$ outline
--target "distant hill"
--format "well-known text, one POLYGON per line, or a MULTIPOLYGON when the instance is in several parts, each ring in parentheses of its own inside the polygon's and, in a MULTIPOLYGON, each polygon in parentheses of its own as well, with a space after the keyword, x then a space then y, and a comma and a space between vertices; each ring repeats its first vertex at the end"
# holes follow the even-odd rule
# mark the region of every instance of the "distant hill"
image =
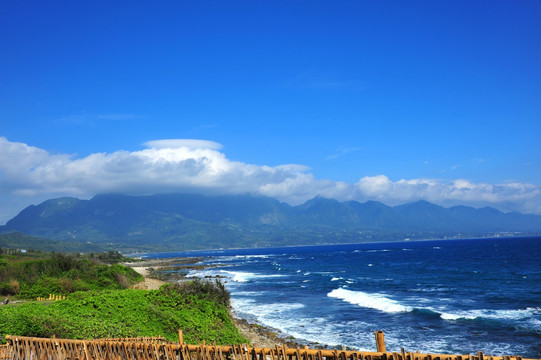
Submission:
POLYGON ((36 206, 29 206, 5 225, 0 227, 0 233, 19 232, 29 235, 70 243, 83 243, 87 246, 113 247, 125 250, 147 249, 157 251, 169 250, 297 245, 323 243, 357 242, 431 238, 440 238, 450 236, 481 236, 489 234, 508 232, 528 234, 541 233, 541 216, 515 213, 504 213, 492 208, 477 209, 463 206, 446 208, 423 201, 392 207, 373 201, 362 203, 351 201, 344 202, 318 197, 297 206, 291 206, 271 198, 244 195, 232 196, 207 196, 192 194, 174 194, 143 196, 131 196, 116 194, 103 194, 88 200, 81 200, 74 198, 60 198, 48 200, 36 206))
POLYGON ((48 252, 82 252, 86 253, 95 252, 101 252, 114 249, 115 248, 104 244, 90 244, 85 242, 63 241, 58 241, 34 236, 30 236, 17 231, 6 233, 0 234, 0 248, 21 249, 29 250, 27 249, 38 250, 48 252))

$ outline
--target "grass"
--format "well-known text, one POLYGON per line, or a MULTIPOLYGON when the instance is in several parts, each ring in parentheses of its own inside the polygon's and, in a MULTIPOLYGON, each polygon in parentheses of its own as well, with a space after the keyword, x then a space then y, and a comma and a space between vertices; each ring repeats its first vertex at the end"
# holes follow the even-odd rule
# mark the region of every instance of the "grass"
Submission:
POLYGON ((50 337, 55 336, 60 338, 85 339, 119 337, 155 336, 161 335, 172 341, 177 341, 178 329, 182 329, 185 342, 197 345, 203 341, 223 344, 248 343, 233 324, 229 314, 228 305, 217 299, 223 299, 222 289, 218 284, 201 281, 196 281, 177 286, 166 284, 159 290, 146 291, 133 289, 77 292, 69 295, 65 300, 52 303, 30 302, 13 307, 7 306, 0 307, 0 334, 20 335, 42 337, 50 337), (202 293, 196 290, 205 289, 202 293))
POLYGON ((120 254, 112 252, 85 256, 55 253, 31 252, 19 253, 11 251, 0 253, 0 295, 8 296, 20 302, 0 306, 0 336, 9 335, 79 339, 154 336, 160 335, 172 341, 177 341, 178 330, 182 329, 186 343, 198 344, 204 341, 211 343, 231 344, 248 342, 233 324, 229 311, 230 301, 229 294, 220 282, 196 280, 177 285, 168 284, 155 291, 128 289, 134 284, 144 279, 131 268, 116 264, 108 265, 103 263, 112 263, 122 260, 120 254), (53 301, 36 301, 37 297, 48 298, 50 294, 66 296, 65 300, 53 301))
POLYGON ((21 299, 34 299, 38 297, 47 297, 51 294, 60 295, 67 295, 76 291, 115 289, 123 289, 143 280, 142 276, 131 269, 118 264, 110 265, 103 264, 91 259, 57 253, 53 253, 45 257, 30 259, 26 257, 16 257, 12 255, 0 257, 0 295, 15 297, 21 299))

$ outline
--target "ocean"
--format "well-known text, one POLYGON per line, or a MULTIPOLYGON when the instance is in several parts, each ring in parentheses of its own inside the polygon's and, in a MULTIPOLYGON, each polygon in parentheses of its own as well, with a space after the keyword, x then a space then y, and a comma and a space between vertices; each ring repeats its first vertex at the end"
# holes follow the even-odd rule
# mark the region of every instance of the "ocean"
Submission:
POLYGON ((433 353, 474 354, 480 351, 492 355, 519 355, 524 357, 541 358, 541 237, 397 242, 381 243, 248 249, 151 254, 147 257, 205 256, 203 264, 215 266, 187 274, 196 277, 219 277, 231 293, 233 310, 237 316, 275 329, 302 342, 332 347, 343 346, 357 350, 376 351, 374 331, 384 330, 387 351, 417 351, 433 353))

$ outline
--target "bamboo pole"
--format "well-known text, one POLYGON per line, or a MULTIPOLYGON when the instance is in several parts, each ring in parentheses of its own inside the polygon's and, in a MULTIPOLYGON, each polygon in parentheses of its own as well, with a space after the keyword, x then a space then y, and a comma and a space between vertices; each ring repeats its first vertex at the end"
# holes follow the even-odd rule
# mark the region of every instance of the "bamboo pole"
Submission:
POLYGON ((383 331, 380 330, 375 332, 376 344, 377 352, 386 352, 386 348, 385 344, 384 335, 383 331))

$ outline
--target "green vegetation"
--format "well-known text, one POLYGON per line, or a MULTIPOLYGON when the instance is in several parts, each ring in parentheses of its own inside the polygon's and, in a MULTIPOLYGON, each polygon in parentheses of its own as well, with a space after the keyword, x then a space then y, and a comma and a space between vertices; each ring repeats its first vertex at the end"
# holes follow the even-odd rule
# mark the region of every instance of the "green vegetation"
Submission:
POLYGON ((106 252, 92 253, 88 254, 88 256, 91 260, 95 260, 102 263, 109 264, 114 264, 122 262, 136 262, 142 260, 137 260, 133 258, 123 256, 120 252, 116 251, 110 251, 106 252))
POLYGON ((58 252, 86 252, 84 253, 108 250, 106 245, 100 244, 95 244, 87 242, 75 241, 61 241, 51 240, 46 238, 27 235, 17 231, 7 233, 0 233, 0 247, 7 249, 32 249, 47 252, 55 251, 58 252))
POLYGON ((185 342, 196 344, 205 341, 221 344, 248 343, 233 324, 229 312, 230 300, 229 295, 222 283, 198 280, 186 282, 181 285, 167 284, 153 291, 128 289, 131 285, 143 280, 142 276, 130 268, 118 264, 106 265, 106 261, 112 263, 125 260, 119 253, 114 252, 90 254, 86 256, 54 253, 50 254, 39 251, 21 251, 0 248, 0 295, 9 296, 20 300, 0 306, 0 341, 5 334, 12 335, 82 339, 122 337, 155 336, 161 335, 172 341, 178 340, 178 329, 183 329, 185 342), (66 296, 65 300, 51 301, 36 301, 37 297, 48 298, 50 294, 66 296))
POLYGON ((227 292, 220 283, 195 281, 177 285, 165 285, 159 290, 115 290, 78 292, 71 294, 64 300, 47 304, 42 302, 31 302, 15 306, 0 306, 0 334, 6 334, 45 337, 55 336, 61 338, 85 339, 115 337, 155 336, 161 335, 172 341, 178 341, 178 329, 182 329, 186 343, 198 344, 204 341, 220 344, 248 343, 234 326, 229 315, 229 298, 227 292))
POLYGON ((131 269, 118 264, 112 265, 105 265, 89 259, 55 253, 45 256, 38 252, 41 258, 35 259, 26 259, 33 254, 29 252, 15 255, 0 255, 0 295, 9 296, 15 296, 21 299, 34 299, 38 297, 47 297, 51 294, 60 295, 66 295, 77 291, 115 289, 124 289, 143 280, 142 276, 131 269))

